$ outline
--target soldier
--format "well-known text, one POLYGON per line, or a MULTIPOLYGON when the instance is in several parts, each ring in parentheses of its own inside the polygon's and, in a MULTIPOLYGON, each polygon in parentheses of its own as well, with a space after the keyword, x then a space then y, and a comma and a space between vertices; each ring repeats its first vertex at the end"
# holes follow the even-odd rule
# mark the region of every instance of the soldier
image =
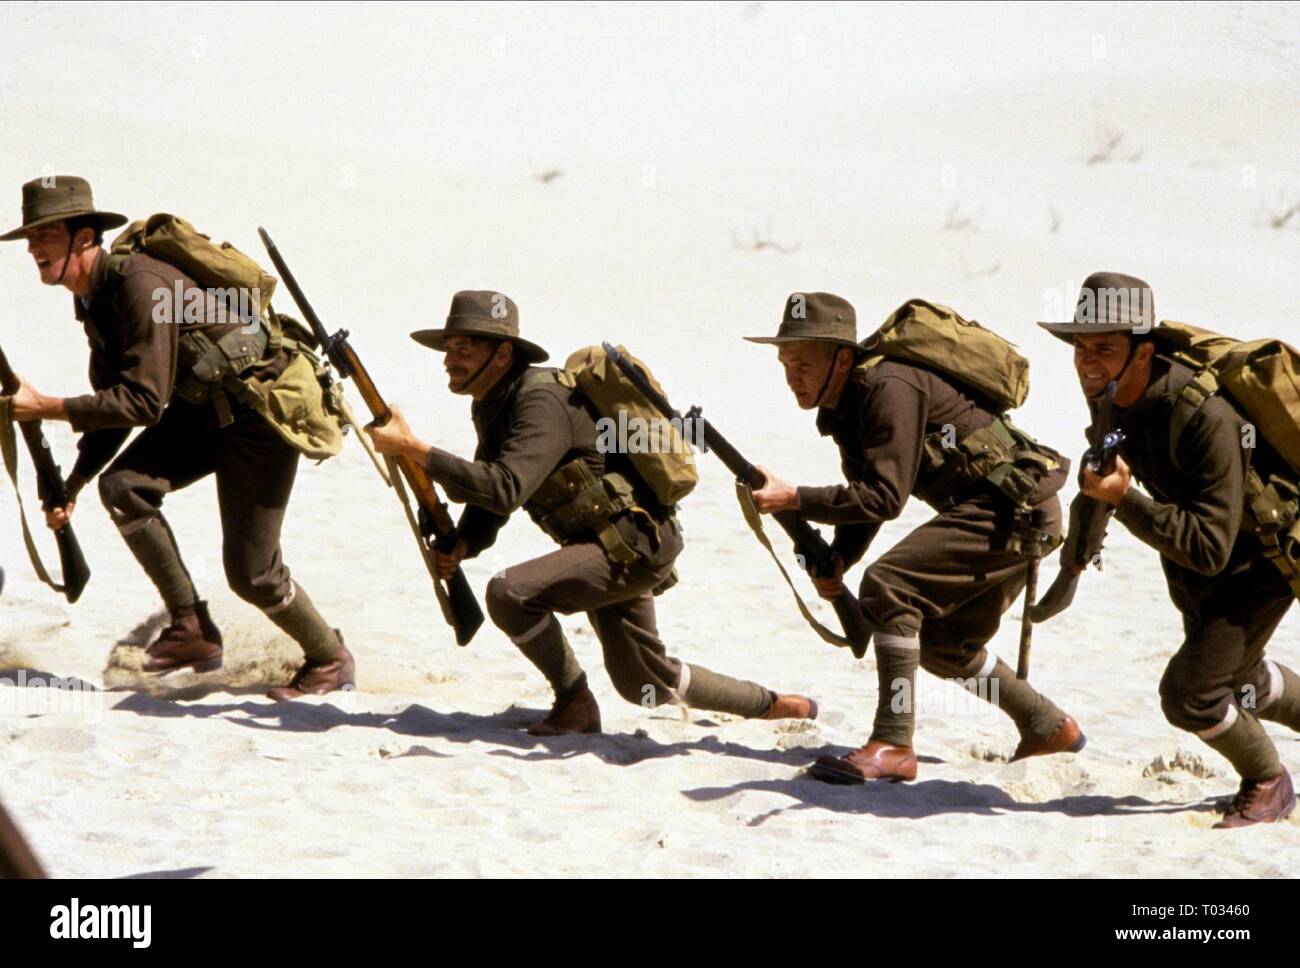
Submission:
MULTIPOLYGON (((1097 508, 1114 507, 1114 516, 1139 539, 1159 552, 1170 596, 1183 618, 1184 640, 1167 667, 1159 687, 1163 713, 1171 724, 1198 736, 1230 762, 1242 779, 1218 829, 1282 820, 1293 810, 1296 801, 1291 779, 1259 720, 1270 720, 1300 731, 1300 676, 1264 655, 1266 644, 1293 602, 1294 596, 1282 573, 1265 556, 1259 539, 1243 527, 1246 473, 1252 468, 1265 479, 1284 468, 1281 457, 1260 438, 1253 448, 1243 446, 1245 419, 1223 396, 1210 396, 1190 418, 1177 443, 1177 463, 1170 449, 1173 404, 1196 374, 1188 367, 1161 354, 1151 331, 1155 317, 1152 287, 1134 276, 1105 272, 1093 274, 1082 284, 1074 320, 1039 324, 1074 347, 1074 362, 1082 391, 1095 413, 1112 382, 1115 425, 1124 434, 1113 471, 1101 477, 1084 466, 1072 519, 1098 521, 1097 508)), ((1082 570, 1074 537, 1062 551, 1062 569, 1082 570)), ((1081 537, 1093 527, 1075 529, 1081 537)))
POLYGON ((561 546, 558 550, 504 570, 488 583, 485 603, 494 622, 546 678, 556 694, 553 709, 528 732, 541 736, 601 732, 600 710, 555 614, 587 613, 603 649, 606 668, 620 697, 650 707, 676 699, 698 708, 766 719, 815 719, 817 704, 801 695, 782 695, 670 657, 657 633, 653 596, 674 582, 673 565, 684 545, 673 510, 658 503, 625 455, 608 452, 598 444, 597 415, 585 397, 555 380, 556 370, 537 366, 548 358, 545 350, 519 336, 517 307, 506 296, 488 291, 462 291, 454 295, 445 328, 412 333, 416 342, 443 353, 451 392, 473 397, 471 412, 479 443, 473 461, 463 459, 418 440, 395 407, 390 423, 369 430, 378 452, 418 459, 452 500, 466 504, 453 552, 436 555, 436 565, 444 577, 491 545, 511 513, 521 506, 561 546), (575 493, 591 501, 591 484, 608 498, 595 510, 574 498, 575 493))
MULTIPOLYGON (((25 382, 12 401, 16 420, 65 420, 80 434, 78 458, 67 482, 68 505, 47 513, 47 524, 56 530, 68 522, 81 489, 112 461, 99 480, 100 496, 126 543, 157 588, 170 615, 170 623, 146 649, 145 672, 158 673, 189 667, 201 672, 221 667, 222 639, 192 581, 161 509, 165 496, 215 472, 223 538, 223 561, 231 589, 262 611, 301 646, 307 658, 288 687, 270 690, 276 700, 341 689, 354 683, 354 663, 338 632, 328 625, 290 574, 281 557, 280 532, 300 456, 263 417, 233 398, 193 403, 181 389, 202 389, 194 367, 205 349, 248 328, 222 298, 202 290, 176 267, 144 254, 112 255, 102 248, 102 231, 125 224, 125 216, 94 209, 90 185, 82 178, 61 176, 31 181, 23 186, 23 223, 0 240, 25 239, 43 284, 63 286, 74 294, 74 312, 89 339, 91 393, 67 398, 45 396, 25 382), (113 460, 134 427, 145 429, 113 460), (188 319, 195 305, 202 305, 202 322, 188 319), (184 291, 184 312, 173 296, 184 291), (218 403, 230 407, 220 419, 218 403)), ((287 364, 283 349, 255 363, 253 373, 271 378, 287 364)), ((265 328, 252 335, 261 353, 267 348, 265 328)))
MULTIPOLYGON (((1016 724, 1021 737, 1013 759, 1082 749, 1085 739, 1076 723, 985 648, 1026 582, 1026 558, 1008 547, 1013 528, 1013 501, 980 478, 953 481, 932 467, 932 441, 949 432, 958 444, 977 433, 986 434, 992 447, 1009 426, 956 382, 931 369, 889 359, 864 370, 855 366, 860 354, 854 309, 845 299, 826 293, 793 294, 788 300, 777 337, 746 337, 753 342, 776 345, 787 383, 801 409, 817 409, 817 430, 835 439, 848 484, 819 487, 793 487, 763 468, 768 483, 753 496, 762 513, 795 509, 808 520, 836 525, 833 546, 842 571, 860 560, 882 523, 897 517, 912 493, 941 512, 874 561, 861 580, 859 599, 874 638, 879 680, 878 704, 872 735, 861 749, 842 757, 821 756, 810 770, 815 777, 833 783, 915 779, 917 767, 913 746, 915 678, 918 665, 941 677, 963 680, 979 696, 997 702, 1016 724)), ((1066 474, 1049 459, 1030 471, 1028 506, 1045 513, 1045 530, 1057 536, 1062 519, 1056 495, 1066 474)), ((842 590, 841 576, 816 580, 821 597, 833 599, 842 590)), ((1015 431, 1016 461, 1028 450, 1058 458, 1015 431)))

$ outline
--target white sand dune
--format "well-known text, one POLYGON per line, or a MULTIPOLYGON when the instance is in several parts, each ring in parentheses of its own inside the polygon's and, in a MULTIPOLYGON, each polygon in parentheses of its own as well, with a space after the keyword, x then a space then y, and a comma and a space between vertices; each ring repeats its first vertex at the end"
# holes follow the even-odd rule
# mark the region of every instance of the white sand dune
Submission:
MULTIPOLYGON (((773 330, 787 292, 829 288, 856 302, 862 332, 916 294, 951 304, 1013 338, 1033 360, 1033 392, 1017 421, 1061 449, 1081 451, 1084 414, 1064 347, 1034 327, 1094 269, 1130 270, 1154 283, 1161 314, 1242 334, 1300 338, 1296 283, 1300 222, 1272 229, 1266 219, 1299 190, 1297 19, 1285 7, 947 8, 752 5, 693 8, 338 8, 306 24, 278 10, 167 8, 144 17, 108 4, 81 12, 9 5, 0 12, 0 211, 16 220, 20 182, 46 171, 90 176, 101 205, 135 214, 169 209, 256 255, 256 225, 268 226, 329 327, 346 326, 377 381, 429 440, 467 454, 473 445, 465 401, 447 394, 434 358, 404 335, 441 317, 453 289, 493 286, 520 302, 525 333, 558 355, 607 337, 651 361, 679 406, 695 402, 754 459, 801 483, 836 481, 836 454, 791 402, 771 353, 738 337, 773 330), (55 35, 112 93, 91 98, 45 69, 55 35), (188 66, 162 91, 145 74, 177 36, 191 40, 188 66), (1125 132, 1117 160, 1087 165, 1099 128, 1125 132), (745 249, 757 233, 796 250, 745 249)), ((725 471, 704 456, 701 487, 681 511, 687 538, 680 586, 660 600, 660 630, 681 657, 820 699, 822 719, 793 726, 621 703, 601 672, 598 644, 581 618, 564 620, 603 707, 606 736, 541 740, 521 730, 551 699, 540 678, 493 627, 459 649, 444 626, 399 509, 354 443, 336 461, 301 468, 284 539, 286 560, 358 657, 357 692, 282 705, 263 697, 297 662, 293 645, 224 587, 212 482, 170 497, 166 511, 228 644, 223 672, 147 679, 138 668, 158 602, 91 492, 74 519, 95 575, 82 601, 71 607, 34 581, 23 555, 12 495, 0 488, 0 677, 29 685, 0 685, 0 795, 56 876, 795 876, 1288 876, 1300 869, 1296 824, 1213 833, 1213 800, 1236 789, 1228 764, 1162 719, 1155 686, 1181 635, 1154 553, 1115 528, 1104 574, 1090 573, 1071 612, 1036 631, 1034 678, 1089 734, 1084 753, 1012 764, 1013 726, 950 684, 921 678, 917 783, 869 788, 829 788, 802 775, 817 754, 860 745, 871 727, 875 669, 817 641, 739 516, 725 471), (48 675, 88 682, 94 691, 52 693, 31 683, 48 675)), ((86 349, 65 292, 40 289, 20 246, 0 248, 0 341, 16 367, 47 393, 82 393, 86 349)), ((493 572, 551 546, 521 514, 466 572, 479 592, 493 572)), ((1296 665, 1298 608, 1277 632, 1270 654, 1296 665)), ((880 535, 878 552, 928 516, 917 503, 880 535)), ((1300 769, 1298 737, 1269 727, 1289 768, 1300 769)), ((992 647, 1013 662, 1017 624, 1008 620, 992 647)), ((74 437, 58 425, 48 431, 66 470, 74 437)))

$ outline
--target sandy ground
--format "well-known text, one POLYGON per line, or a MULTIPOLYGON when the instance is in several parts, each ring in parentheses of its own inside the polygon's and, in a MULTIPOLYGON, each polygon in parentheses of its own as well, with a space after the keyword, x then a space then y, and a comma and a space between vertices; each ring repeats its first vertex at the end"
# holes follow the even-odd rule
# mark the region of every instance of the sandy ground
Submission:
MULTIPOLYGON (((738 337, 773 331, 787 292, 828 288, 855 301, 863 334, 911 295, 949 303, 1014 339, 1033 362, 1033 392, 1016 420, 1062 450, 1081 451, 1084 414, 1064 348, 1032 323, 1069 307, 1081 277, 1098 268, 1133 271, 1155 284, 1161 314, 1245 335, 1300 336, 1295 309, 1300 216, 1276 229, 1268 221, 1300 196, 1297 133, 1297 19, 1278 9, 1225 6, 945 14, 939 33, 923 11, 748 4, 680 10, 585 8, 564 23, 528 7, 400 11, 412 24, 397 40, 356 10, 302 25, 270 12, 264 23, 167 6, 153 18, 102 8, 64 37, 120 92, 146 89, 149 55, 189 37, 188 69, 150 99, 88 99, 29 50, 54 31, 57 8, 5 7, 0 161, 7 218, 17 217, 18 184, 47 170, 89 175, 102 205, 136 214, 169 209, 257 254, 256 225, 267 225, 329 326, 347 326, 377 381, 429 440, 465 453, 473 447, 465 400, 447 394, 433 357, 404 335, 439 318, 453 289, 496 287, 521 304, 525 333, 558 356, 606 337, 626 344, 652 364, 680 407, 695 402, 751 456, 799 483, 836 481, 836 456, 790 399, 771 353, 738 337), (266 128, 235 139, 222 103, 265 103, 266 128), (1126 133, 1112 160, 1087 163, 1107 126, 1126 133), (349 70, 325 63, 348 37, 349 70)), ((352 441, 339 459, 301 469, 284 539, 287 562, 358 656, 358 692, 278 706, 262 696, 296 665, 294 646, 224 587, 213 485, 206 481, 168 500, 167 514, 228 642, 223 672, 144 679, 139 647, 158 626, 156 597, 89 491, 74 519, 95 576, 81 603, 70 607, 34 581, 22 550, 12 495, 0 492, 0 670, 0 794, 57 876, 804 875, 1284 876, 1300 870, 1297 824, 1212 834, 1213 800, 1236 788, 1226 761, 1163 722, 1155 686, 1181 635, 1153 553, 1116 528, 1103 574, 1090 573, 1072 611, 1036 632, 1034 682, 1079 719, 1091 741, 1084 753, 1009 765, 1011 722, 950 684, 921 678, 916 784, 832 789, 802 775, 818 753, 860 745, 871 727, 875 668, 822 644, 805 628, 773 566, 745 529, 721 465, 703 457, 701 486, 681 510, 687 539, 679 586, 660 600, 660 630, 675 655, 821 700, 816 724, 782 725, 621 703, 601 672, 598 644, 581 618, 564 620, 601 702, 607 736, 534 740, 521 728, 550 704, 544 682, 493 627, 459 649, 442 623, 398 506, 352 441), (86 692, 35 687, 50 676, 90 685, 86 692)), ((41 289, 20 246, 0 250, 3 345, 13 363, 46 393, 82 393, 85 346, 64 292, 41 289)), ((550 546, 521 514, 467 574, 479 593, 493 572, 550 546)), ((1269 654, 1296 665, 1298 608, 1277 633, 1269 654)), ((877 540, 879 552, 928 516, 916 503, 877 540)), ((1018 628, 1008 621, 991 646, 1013 663, 1018 628)), ((1296 736, 1274 731, 1285 764, 1300 770, 1296 736)), ((66 470, 75 442, 64 426, 49 431, 66 470)))

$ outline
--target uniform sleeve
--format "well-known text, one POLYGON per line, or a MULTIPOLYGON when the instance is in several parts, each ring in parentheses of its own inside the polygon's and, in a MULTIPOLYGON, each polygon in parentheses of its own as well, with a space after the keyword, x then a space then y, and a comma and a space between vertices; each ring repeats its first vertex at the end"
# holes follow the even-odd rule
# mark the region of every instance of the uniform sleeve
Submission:
POLYGON ((477 506, 495 515, 506 517, 527 501, 573 446, 572 426, 565 405, 557 396, 543 389, 521 394, 515 406, 505 442, 498 459, 466 461, 438 448, 431 448, 426 460, 426 469, 432 479, 444 486, 450 500, 477 506))
POLYGON ((844 561, 846 570, 862 559, 881 526, 877 524, 850 524, 836 526, 830 550, 844 561))
POLYGON ((1135 536, 1177 564, 1206 575, 1216 575, 1227 565, 1242 522, 1245 467, 1245 455, 1236 421, 1220 418, 1203 408, 1187 427, 1179 444, 1179 459, 1184 491, 1191 497, 1183 503, 1162 503, 1140 492, 1132 486, 1116 510, 1116 516, 1135 536))
POLYGON ((861 433, 868 479, 840 485, 798 488, 800 512, 809 520, 836 524, 879 523, 897 518, 914 487, 920 464, 929 400, 926 391, 906 380, 891 375, 872 384, 861 407, 861 433))
MULTIPOLYGON (((134 272, 125 278, 116 300, 117 315, 122 329, 122 366, 110 385, 96 388, 94 393, 68 398, 66 408, 73 431, 82 432, 148 426, 158 422, 174 390, 179 338, 178 319, 173 318, 171 302, 155 299, 155 292, 169 290, 166 281, 152 272, 134 272)), ((103 382, 104 365, 92 349, 91 375, 93 387, 98 377, 103 382)))
POLYGON ((495 515, 476 505, 466 505, 457 523, 456 529, 457 537, 465 541, 466 547, 466 558, 474 558, 494 544, 498 533, 508 520, 505 516, 495 515))
POLYGON ((83 434, 77 442, 78 456, 72 472, 84 482, 88 482, 101 472, 117 453, 131 432, 128 428, 95 431, 83 434))

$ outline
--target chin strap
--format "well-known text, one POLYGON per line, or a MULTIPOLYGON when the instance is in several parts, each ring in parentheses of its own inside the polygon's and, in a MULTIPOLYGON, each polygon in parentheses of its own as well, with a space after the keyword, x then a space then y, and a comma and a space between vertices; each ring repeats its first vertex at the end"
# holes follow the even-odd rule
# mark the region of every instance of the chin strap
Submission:
POLYGON ((820 407, 824 396, 831 380, 834 374, 839 351, 837 348, 831 358, 830 364, 826 375, 815 399, 815 405, 820 407))
POLYGON ((70 235, 69 243, 65 257, 65 263, 60 275, 54 284, 56 285, 61 284, 66 274, 68 268, 70 264, 73 245, 74 241, 74 237, 70 235))
POLYGON ((477 369, 465 382, 462 386, 462 390, 469 391, 472 386, 493 361, 497 350, 502 342, 498 340, 493 348, 492 352, 488 356, 484 364, 477 369))

